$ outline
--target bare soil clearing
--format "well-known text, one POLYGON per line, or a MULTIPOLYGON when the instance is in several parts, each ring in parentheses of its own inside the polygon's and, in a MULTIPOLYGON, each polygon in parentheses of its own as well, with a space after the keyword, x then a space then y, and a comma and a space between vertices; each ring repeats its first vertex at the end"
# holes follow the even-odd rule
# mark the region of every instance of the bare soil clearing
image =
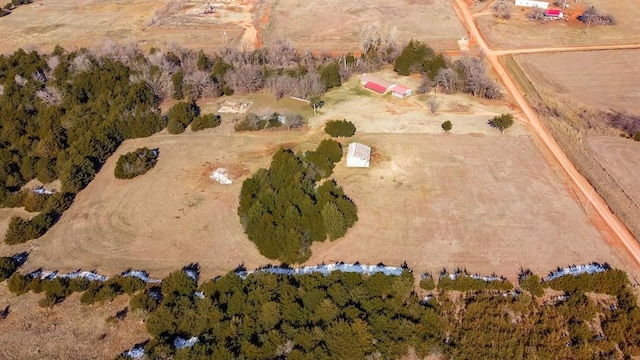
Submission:
POLYGON ((165 48, 174 44, 187 48, 208 50, 221 47, 226 44, 241 46, 246 42, 253 46, 255 31, 253 27, 253 14, 255 1, 227 3, 214 2, 217 12, 205 15, 206 1, 190 0, 165 0, 161 1, 143 0, 126 1, 122 0, 109 1, 89 0, 74 1, 56 0, 41 0, 18 8, 10 15, 0 19, 0 30, 4 34, 0 41, 0 53, 11 53, 20 47, 28 49, 51 50, 57 44, 69 49, 84 47, 92 49, 99 48, 108 41, 125 42, 135 42, 146 48, 155 47, 165 48), (249 38, 244 38, 245 32, 249 34, 249 38))
POLYGON ((606 110, 627 111, 640 114, 640 54, 640 50, 615 50, 617 51, 575 52, 548 54, 535 54, 519 55, 515 57, 518 62, 529 75, 529 79, 533 82, 536 87, 547 88, 559 94, 565 94, 583 103, 606 110))
POLYGON ((640 208, 640 142, 631 141, 627 139, 601 136, 587 139, 591 149, 597 154, 597 158, 602 166, 613 175, 626 194, 633 198, 637 208, 640 208))
POLYGON ((383 33, 387 33, 393 27, 397 27, 397 38, 401 43, 413 39, 425 42, 438 50, 458 50, 456 40, 465 35, 464 29, 456 17, 449 0, 429 0, 425 1, 405 0, 394 2, 375 0, 352 2, 337 0, 311 1, 280 0, 272 7, 269 23, 264 32, 264 41, 267 46, 271 40, 278 38, 289 40, 298 48, 316 51, 357 51, 361 50, 359 30, 362 26, 374 24, 379 25, 383 33))
POLYGON ((475 18, 479 29, 491 47, 496 49, 559 46, 614 44, 632 43, 640 41, 640 24, 637 20, 640 16, 640 8, 630 1, 626 0, 587 0, 578 2, 572 1, 566 1, 570 6, 565 11, 565 16, 569 21, 560 20, 543 23, 531 21, 526 18, 529 8, 514 6, 511 19, 505 20, 496 18, 486 9, 475 18), (603 13, 612 14, 618 23, 612 26, 599 26, 591 25, 587 32, 586 25, 575 18, 591 5, 603 13))
POLYGON ((128 306, 129 296, 120 296, 111 303, 102 305, 96 304, 90 306, 80 305, 79 295, 74 295, 52 309, 40 308, 38 303, 45 295, 30 293, 17 297, 9 292, 4 282, 0 287, 0 307, 3 311, 9 305, 9 314, 6 319, 0 320, 0 358, 8 360, 21 359, 66 359, 70 360, 91 359, 112 359, 124 350, 148 338, 144 324, 138 315, 129 313, 124 320, 116 323, 106 322, 107 318, 114 315, 128 306))

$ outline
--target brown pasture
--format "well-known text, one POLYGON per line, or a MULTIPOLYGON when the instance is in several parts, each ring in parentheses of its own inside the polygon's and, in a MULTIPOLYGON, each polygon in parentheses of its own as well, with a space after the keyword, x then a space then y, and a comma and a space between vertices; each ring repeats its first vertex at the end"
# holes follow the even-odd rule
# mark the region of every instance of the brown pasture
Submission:
POLYGON ((47 360, 52 359, 82 360, 89 359, 112 359, 122 352, 138 343, 148 339, 142 317, 136 313, 129 313, 122 321, 116 322, 106 320, 128 306, 129 296, 119 296, 112 302, 107 304, 81 305, 77 294, 71 296, 63 302, 51 309, 39 307, 38 303, 45 295, 30 293, 19 296, 11 295, 4 282, 0 287, 0 310, 8 309, 8 316, 0 321, 0 358, 8 360, 21 359, 47 360))
POLYGON ((84 47, 92 49, 99 48, 109 42, 125 43, 134 42, 145 48, 155 47, 166 48, 175 45, 187 48, 209 50, 222 47, 225 43, 233 46, 254 45, 255 31, 253 24, 254 1, 232 2, 212 2, 216 7, 216 13, 205 14, 206 1, 194 0, 165 0, 161 1, 143 0, 112 0, 108 1, 88 0, 73 1, 57 0, 41 0, 28 5, 20 6, 9 15, 0 19, 0 30, 3 35, 0 39, 0 53, 10 53, 20 48, 50 51, 57 44, 69 49, 84 47))
POLYGON ((355 2, 336 0, 314 1, 280 0, 271 8, 269 20, 263 35, 265 45, 277 38, 285 39, 291 42, 298 48, 315 51, 356 51, 361 50, 359 28, 368 25, 378 25, 383 34, 387 34, 394 26, 397 30, 397 38, 401 43, 413 39, 423 41, 440 50, 457 50, 456 40, 465 35, 465 31, 453 10, 449 0, 428 0, 424 1, 404 0, 393 2, 381 0, 374 0, 355 2))
POLYGON ((640 56, 640 50, 614 50, 610 51, 598 51, 572 52, 545 54, 522 54, 514 57, 528 74, 535 87, 549 89, 555 93, 566 95, 582 103, 605 110, 626 111, 640 114, 640 56))
POLYGON ((242 180, 259 168, 267 166, 274 151, 281 146, 302 150, 314 147, 322 137, 322 126, 327 119, 353 118, 359 128, 355 140, 374 146, 374 161, 371 169, 346 169, 343 161, 337 165, 335 177, 360 208, 360 222, 340 241, 314 245, 310 264, 333 261, 356 261, 395 264, 405 261, 417 271, 437 271, 441 267, 465 266, 472 271, 501 273, 514 279, 520 267, 530 267, 541 275, 558 265, 596 261, 607 262, 629 270, 625 254, 609 247, 604 236, 592 225, 568 186, 541 153, 526 127, 518 123, 504 135, 486 125, 487 118, 504 111, 502 104, 482 104, 468 96, 439 96, 445 105, 435 116, 428 113, 424 96, 404 100, 363 92, 356 78, 326 97, 327 103, 318 116, 311 118, 308 131, 272 131, 234 134, 230 120, 217 129, 179 135, 160 133, 149 138, 126 141, 108 161, 92 183, 79 194, 74 204, 45 236, 31 243, 31 253, 25 269, 41 267, 60 270, 93 269, 113 275, 128 268, 147 269, 154 277, 161 277, 190 262, 200 262, 205 278, 226 272, 241 264, 251 268, 269 263, 245 237, 236 214, 237 202, 242 180), (112 173, 118 155, 141 146, 158 147, 161 154, 156 168, 133 180, 116 180, 112 173), (225 186, 211 180, 208 175, 219 166, 227 168, 234 184, 225 186), (444 120, 453 118, 453 132, 445 135, 439 127, 444 120), (466 112, 453 112, 448 105, 462 102, 467 105, 466 112))
POLYGON ((637 212, 640 207, 640 168, 640 142, 633 141, 621 138, 602 136, 588 138, 587 141, 589 148, 596 153, 596 158, 602 167, 606 169, 616 179, 618 184, 629 197, 633 199, 637 212))
POLYGON ((488 7, 484 7, 476 16, 476 21, 481 32, 492 48, 499 49, 534 48, 562 46, 595 45, 635 43, 640 42, 640 24, 637 20, 640 16, 640 9, 633 1, 623 0, 583 0, 579 1, 567 0, 568 7, 565 11, 565 18, 569 21, 557 20, 542 22, 535 22, 526 18, 530 8, 513 6, 512 17, 507 20, 499 19, 493 16, 488 7), (603 13, 612 14, 618 23, 612 26, 589 25, 588 29, 585 24, 575 18, 591 5, 603 13))

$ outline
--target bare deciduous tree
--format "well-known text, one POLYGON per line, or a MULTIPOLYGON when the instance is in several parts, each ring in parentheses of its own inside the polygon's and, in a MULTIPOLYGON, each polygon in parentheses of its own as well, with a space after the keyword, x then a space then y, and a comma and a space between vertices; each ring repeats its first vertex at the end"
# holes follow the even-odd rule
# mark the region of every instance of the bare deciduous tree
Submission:
POLYGON ((512 8, 513 10, 513 5, 510 1, 506 0, 497 0, 491 7, 491 9, 495 17, 501 18, 503 19, 507 19, 511 18, 512 8))
POLYGON ((40 90, 36 91, 36 96, 42 101, 46 104, 50 106, 56 106, 60 105, 62 98, 62 94, 57 88, 50 86, 46 86, 45 88, 40 90))
POLYGON ((225 75, 224 80, 231 88, 235 93, 242 94, 254 92, 262 88, 264 79, 261 67, 257 65, 245 65, 228 71, 225 75))
POLYGON ((378 22, 368 22, 359 28, 359 34, 361 49, 363 54, 367 54, 371 52, 371 51, 375 52, 382 43, 381 27, 378 22))
POLYGON ((292 94, 295 96, 306 99, 310 99, 311 97, 318 96, 322 95, 326 89, 325 88, 320 76, 317 72, 312 71, 298 78, 297 85, 295 89, 292 94))
POLYGON ((456 88, 457 78, 457 74, 453 69, 449 68, 440 68, 435 78, 436 85, 441 85, 444 91, 448 93, 454 91, 456 88))
POLYGON ((545 16, 545 10, 537 7, 531 7, 527 15, 527 17, 531 20, 542 20, 546 19, 545 16))
POLYGON ((434 82, 427 76, 422 76, 422 80, 420 85, 419 86, 416 90, 417 95, 418 94, 425 94, 429 92, 433 86, 434 82))
POLYGON ((429 107, 431 114, 436 114, 439 109, 441 105, 441 101, 436 97, 431 97, 428 101, 427 103, 429 107))
POLYGON ((187 98, 192 100, 196 100, 203 96, 211 96, 217 93, 217 86, 211 77, 207 72, 203 71, 197 71, 192 73, 185 75, 184 80, 184 86, 186 93, 187 98))
POLYGON ((265 48, 266 52, 266 61, 268 65, 279 67, 294 67, 298 65, 299 59, 298 53, 296 49, 289 43, 281 39, 276 39, 274 43, 269 46, 265 48))
POLYGON ((277 76, 273 76, 267 79, 267 83, 266 86, 272 94, 273 94, 277 101, 286 95, 294 92, 297 86, 297 79, 287 75, 279 75, 277 76))

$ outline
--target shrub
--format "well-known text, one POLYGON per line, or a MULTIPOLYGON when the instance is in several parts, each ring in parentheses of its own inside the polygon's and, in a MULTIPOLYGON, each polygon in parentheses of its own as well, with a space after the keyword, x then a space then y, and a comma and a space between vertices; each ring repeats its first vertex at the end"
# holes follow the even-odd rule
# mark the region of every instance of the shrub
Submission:
POLYGON ((340 161, 343 155, 342 147, 340 143, 334 140, 330 139, 326 139, 321 141, 316 150, 316 152, 325 155, 328 159, 334 163, 336 163, 340 161))
POLYGON ((8 280, 7 284, 9 291, 17 295, 21 295, 27 293, 30 289, 30 280, 31 280, 28 276, 24 276, 18 273, 14 273, 8 280))
POLYGON ((519 284, 522 289, 527 291, 531 293, 531 294, 535 296, 540 297, 544 295, 544 288, 539 277, 527 270, 521 273, 519 277, 519 284))
POLYGON ((12 257, 0 257, 0 282, 3 281, 12 275, 17 269, 19 265, 17 261, 12 257))
POLYGON ((205 115, 201 115, 194 119, 194 120, 191 124, 191 131, 199 131, 208 128, 215 128, 221 124, 221 119, 220 115, 207 114, 205 115))
POLYGON ((139 309, 144 311, 149 312, 153 311, 158 305, 155 299, 146 291, 137 294, 132 297, 129 304, 132 311, 138 310, 139 309))
POLYGON ((578 275, 565 275, 546 282, 551 289, 572 293, 578 292, 582 293, 587 292, 591 292, 602 293, 617 296, 629 283, 626 273, 617 269, 610 269, 605 271, 591 274, 586 273, 578 275))
POLYGON ((420 282, 420 287, 425 290, 430 291, 436 288, 436 285, 432 275, 430 274, 424 274, 420 282))
POLYGON ((328 134, 333 137, 350 137, 354 135, 356 131, 355 125, 351 122, 346 120, 329 120, 325 126, 324 131, 328 134))
POLYGON ((186 102, 182 101, 177 103, 170 109, 167 114, 168 123, 167 127, 169 132, 173 134, 182 133, 187 126, 194 120, 199 113, 199 109, 195 103, 191 102, 186 102))
POLYGON ((509 128, 513 125, 514 121, 513 120, 513 116, 510 114, 502 114, 497 116, 496 116, 492 119, 489 121, 490 127, 491 126, 498 129, 499 130, 503 133, 509 128))
POLYGON ((118 160, 115 167, 114 172, 115 177, 119 179, 130 179, 143 174, 155 166, 158 155, 158 150, 151 150, 145 147, 137 149, 133 152, 121 155, 118 160))
POLYGON ((262 116, 252 113, 248 113, 242 121, 235 125, 235 131, 253 131, 262 130, 271 127, 279 127, 283 124, 278 119, 279 115, 278 113, 274 113, 270 115, 262 116))
POLYGON ((446 132, 450 131, 451 130, 453 126, 451 121, 447 120, 441 124, 442 129, 446 132))
POLYGON ((636 141, 640 141, 640 131, 638 132, 636 132, 633 137, 634 140, 636 141))

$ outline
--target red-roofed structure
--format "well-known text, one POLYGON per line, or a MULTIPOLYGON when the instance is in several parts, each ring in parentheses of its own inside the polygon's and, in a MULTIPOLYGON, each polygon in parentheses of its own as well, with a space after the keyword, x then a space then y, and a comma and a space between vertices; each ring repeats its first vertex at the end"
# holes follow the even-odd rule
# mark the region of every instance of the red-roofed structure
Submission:
POLYGON ((559 9, 549 9, 545 10, 545 15, 546 17, 555 18, 562 18, 563 16, 563 14, 561 10, 559 9))
POLYGON ((382 94, 387 91, 387 87, 385 87, 385 86, 372 81, 368 81, 364 86, 364 87, 379 93, 382 94))
POLYGON ((401 85, 394 85, 391 89, 392 94, 397 97, 402 98, 404 98, 412 95, 412 91, 411 89, 401 85))

